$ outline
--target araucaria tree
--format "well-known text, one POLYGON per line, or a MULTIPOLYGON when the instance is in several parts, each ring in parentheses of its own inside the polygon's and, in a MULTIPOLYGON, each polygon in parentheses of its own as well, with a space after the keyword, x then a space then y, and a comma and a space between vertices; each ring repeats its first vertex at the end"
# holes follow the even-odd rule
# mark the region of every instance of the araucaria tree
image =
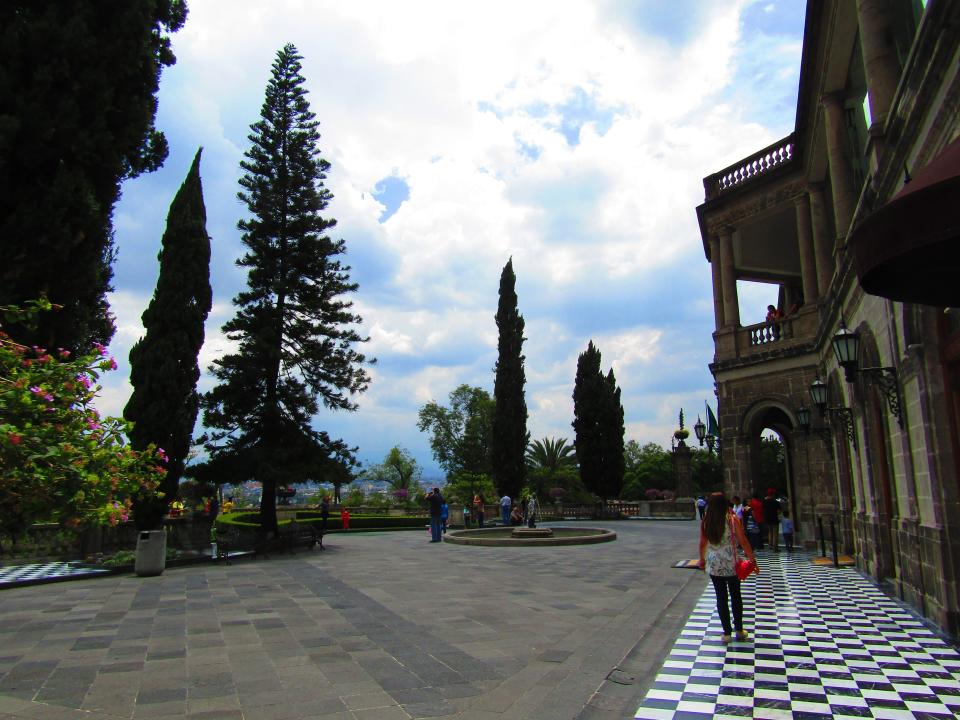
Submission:
POLYGON ((199 377, 198 356, 204 341, 204 324, 211 307, 211 289, 209 280, 210 242, 206 229, 206 216, 199 170, 201 151, 197 151, 188 175, 170 206, 159 255, 160 271, 153 298, 142 316, 146 334, 130 350, 132 394, 124 410, 124 418, 134 423, 129 438, 136 450, 146 449, 151 443, 165 450, 169 458, 166 475, 160 489, 166 498, 158 503, 154 495, 134 501, 134 518, 139 529, 155 529, 162 520, 164 506, 176 493, 189 448, 198 411, 199 397, 195 389, 199 377))
POLYGON ((276 485, 321 478, 323 467, 352 458, 352 449, 310 425, 321 404, 332 410, 356 410, 352 396, 367 389, 370 379, 363 366, 367 359, 354 348, 366 340, 355 330, 361 319, 343 296, 358 289, 349 279, 349 267, 339 261, 346 244, 325 234, 337 221, 320 216, 333 196, 322 184, 330 165, 320 154, 318 124, 308 104, 299 54, 291 43, 277 52, 259 121, 251 125, 251 147, 245 152, 238 196, 251 215, 238 223, 247 252, 237 263, 248 270, 248 288, 233 300, 239 311, 223 328, 238 350, 215 361, 211 369, 219 384, 203 397, 204 423, 211 432, 204 440, 211 457, 207 467, 224 483, 254 478, 262 483, 261 524, 265 530, 276 531, 276 485))
POLYGON ((620 395, 612 369, 605 377, 601 369, 601 353, 590 340, 587 350, 579 356, 573 397, 574 403, 574 422, 576 454, 583 484, 587 489, 605 500, 619 496, 623 484, 624 470, 624 418, 620 395))
POLYGON ((525 484, 526 474, 525 454, 529 438, 526 425, 528 415, 524 395, 525 376, 522 352, 524 321, 517 308, 516 281, 511 258, 504 267, 500 278, 499 299, 496 321, 498 329, 498 358, 495 370, 494 396, 496 405, 493 421, 492 446, 492 462, 494 481, 499 493, 518 497, 525 484))
POLYGON ((23 343, 87 351, 95 340, 106 344, 114 330, 106 299, 112 274, 113 245, 112 214, 123 180, 160 167, 168 152, 165 138, 154 126, 161 70, 175 63, 169 35, 183 25, 187 12, 185 0, 155 0, 106 4, 98 0, 75 0, 67 3, 6 0, 0 4, 0 240, 0 304, 20 304, 44 295, 62 308, 38 318, 38 327, 13 326, 10 333, 23 343))

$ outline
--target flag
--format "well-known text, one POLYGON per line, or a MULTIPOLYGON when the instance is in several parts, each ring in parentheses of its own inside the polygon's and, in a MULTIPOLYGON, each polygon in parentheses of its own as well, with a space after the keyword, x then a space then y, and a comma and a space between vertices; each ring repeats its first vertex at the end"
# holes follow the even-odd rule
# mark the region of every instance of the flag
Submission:
POLYGON ((715 415, 709 405, 705 401, 707 420, 707 424, 706 435, 711 435, 718 438, 720 434, 718 423, 715 415))

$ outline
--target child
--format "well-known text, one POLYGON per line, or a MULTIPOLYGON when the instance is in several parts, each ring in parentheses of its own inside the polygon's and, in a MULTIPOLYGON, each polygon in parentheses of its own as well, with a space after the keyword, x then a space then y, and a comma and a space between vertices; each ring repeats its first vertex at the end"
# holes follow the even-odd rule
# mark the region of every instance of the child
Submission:
POLYGON ((753 515, 752 509, 748 506, 743 507, 743 521, 747 537, 752 550, 756 550, 760 548, 761 538, 760 528, 753 515))
POLYGON ((345 530, 349 530, 350 514, 348 508, 343 508, 341 513, 342 529, 345 530))
POLYGON ((792 519, 788 516, 790 515, 789 510, 782 510, 781 529, 785 545, 788 552, 792 551, 794 539, 794 527, 792 519))
POLYGON ((447 525, 449 517, 449 507, 445 500, 441 506, 440 514, 441 526, 441 530, 444 535, 447 531, 447 525))

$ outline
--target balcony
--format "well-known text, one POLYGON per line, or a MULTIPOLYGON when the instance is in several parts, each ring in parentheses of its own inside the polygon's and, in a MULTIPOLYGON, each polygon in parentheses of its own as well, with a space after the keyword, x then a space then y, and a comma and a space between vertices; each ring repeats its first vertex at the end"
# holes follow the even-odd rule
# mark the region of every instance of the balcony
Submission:
POLYGON ((705 200, 708 202, 748 184, 757 178, 769 175, 775 171, 790 166, 795 156, 794 133, 786 137, 718 172, 704 178, 705 200))
POLYGON ((715 363, 729 365, 753 364, 775 358, 803 354, 810 352, 819 328, 819 317, 816 305, 809 305, 802 308, 795 314, 774 322, 764 322, 720 330, 715 335, 715 363))

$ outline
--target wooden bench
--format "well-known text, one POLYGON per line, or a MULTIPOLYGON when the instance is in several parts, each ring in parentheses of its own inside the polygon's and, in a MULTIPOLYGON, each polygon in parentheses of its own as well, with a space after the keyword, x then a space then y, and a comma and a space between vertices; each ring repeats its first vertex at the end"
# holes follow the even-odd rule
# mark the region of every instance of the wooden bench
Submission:
POLYGON ((271 536, 262 531, 243 531, 235 527, 216 531, 216 551, 213 557, 215 562, 223 561, 230 565, 229 556, 231 552, 249 551, 255 556, 261 555, 269 559, 271 552, 284 551, 293 554, 297 548, 302 546, 311 549, 317 545, 324 551, 322 530, 311 523, 303 524, 291 522, 281 527, 277 536, 271 536))

